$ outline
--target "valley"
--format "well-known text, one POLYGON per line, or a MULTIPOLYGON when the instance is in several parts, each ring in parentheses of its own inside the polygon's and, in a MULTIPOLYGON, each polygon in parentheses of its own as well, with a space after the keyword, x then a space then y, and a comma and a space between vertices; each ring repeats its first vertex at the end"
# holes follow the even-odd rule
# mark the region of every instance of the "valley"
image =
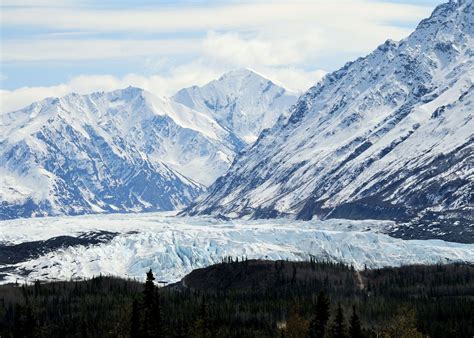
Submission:
POLYGON ((334 219, 323 221, 298 221, 286 219, 266 220, 222 220, 212 217, 176 217, 174 213, 141 213, 129 214, 92 215, 22 219, 0 222, 1 243, 0 247, 1 269, 1 283, 47 281, 91 278, 98 275, 125 276, 129 278, 144 278, 146 270, 152 268, 159 279, 169 283, 178 281, 193 270, 221 262, 226 257, 303 261, 313 258, 351 265, 358 269, 419 264, 474 263, 474 245, 434 240, 404 240, 391 237, 387 234, 395 224, 389 221, 366 220, 356 221, 334 219))

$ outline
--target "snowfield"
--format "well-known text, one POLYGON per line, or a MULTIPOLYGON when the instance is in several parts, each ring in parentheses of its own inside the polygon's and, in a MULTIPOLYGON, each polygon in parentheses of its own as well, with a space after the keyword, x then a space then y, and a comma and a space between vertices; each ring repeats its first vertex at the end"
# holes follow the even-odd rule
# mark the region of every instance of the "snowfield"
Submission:
POLYGON ((88 215, 84 216, 19 219, 0 222, 0 250, 5 250, 10 245, 50 239, 59 236, 78 236, 85 233, 105 231, 117 233, 111 240, 100 244, 67 246, 47 252, 15 264, 0 264, 1 283, 41 280, 64 280, 85 278, 101 274, 143 279, 146 270, 152 268, 161 281, 176 282, 194 269, 220 262, 224 256, 272 259, 306 260, 312 255, 319 259, 327 259, 352 264, 358 269, 369 267, 398 266, 408 264, 422 264, 445 263, 456 261, 474 263, 474 244, 451 243, 439 240, 404 240, 393 238, 383 233, 385 229, 395 224, 388 221, 315 220, 306 222, 285 219, 249 221, 245 220, 225 221, 207 217, 175 217, 173 213, 146 213, 140 214, 88 215))

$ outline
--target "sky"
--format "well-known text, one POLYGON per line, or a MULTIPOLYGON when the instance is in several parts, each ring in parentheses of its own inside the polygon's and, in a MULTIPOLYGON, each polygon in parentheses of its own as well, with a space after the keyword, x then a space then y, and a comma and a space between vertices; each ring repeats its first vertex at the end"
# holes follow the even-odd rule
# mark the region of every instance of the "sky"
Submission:
POLYGON ((22 108, 35 101, 52 96, 63 96, 71 92, 84 94, 96 91, 124 88, 130 85, 144 88, 159 96, 171 96, 180 88, 204 84, 220 76, 227 71, 238 68, 251 68, 290 90, 302 92, 319 81, 326 73, 337 69, 353 59, 368 54, 387 39, 399 40, 409 35, 420 20, 429 16, 434 7, 445 1, 427 0, 255 0, 251 1, 223 0, 122 0, 0 0, 0 113, 22 108))

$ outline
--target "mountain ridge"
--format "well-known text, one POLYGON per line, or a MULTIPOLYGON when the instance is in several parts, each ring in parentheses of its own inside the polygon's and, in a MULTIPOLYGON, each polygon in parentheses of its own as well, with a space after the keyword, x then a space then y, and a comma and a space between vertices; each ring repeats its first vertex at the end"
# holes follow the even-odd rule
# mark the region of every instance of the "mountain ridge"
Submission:
POLYGON ((251 144, 255 141, 262 130, 271 127, 277 120, 296 100, 298 94, 289 91, 250 69, 244 68, 229 72, 201 87, 195 86, 182 89, 173 96, 174 100, 193 109, 204 112, 213 117, 223 128, 233 131, 238 139, 246 146, 251 144))
POLYGON ((471 107, 474 94, 474 9, 471 1, 452 1, 436 8, 430 18, 423 20, 409 37, 399 42, 388 40, 367 56, 348 63, 339 70, 329 74, 302 96, 288 114, 284 115, 272 129, 264 132, 253 146, 237 158, 227 174, 216 181, 209 190, 186 210, 186 214, 209 214, 236 217, 263 218, 285 216, 309 219, 314 216, 323 218, 388 219, 419 224, 429 236, 467 236, 469 241, 474 240, 472 232, 473 178, 472 168, 473 126, 471 107))
POLYGON ((94 212, 126 212, 168 210, 181 208, 189 203, 219 176, 225 173, 237 153, 247 146, 228 128, 222 127, 213 117, 185 106, 169 98, 160 98, 142 88, 129 87, 108 92, 97 92, 85 95, 72 93, 60 98, 47 98, 16 111, 0 115, 0 218, 8 218, 68 214, 70 215, 94 212))

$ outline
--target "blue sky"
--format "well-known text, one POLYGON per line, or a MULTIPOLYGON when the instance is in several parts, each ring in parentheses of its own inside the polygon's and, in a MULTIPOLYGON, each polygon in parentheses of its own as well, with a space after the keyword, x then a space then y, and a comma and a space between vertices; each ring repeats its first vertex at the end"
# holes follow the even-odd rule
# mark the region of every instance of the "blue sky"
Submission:
POLYGON ((195 84, 201 85, 229 70, 244 67, 253 69, 292 90, 303 91, 316 82, 327 72, 334 70, 350 60, 368 53, 389 38, 397 40, 407 36, 421 19, 429 15, 433 8, 443 1, 422 0, 418 1, 400 0, 383 1, 371 0, 281 0, 233 1, 199 0, 159 1, 143 0, 139 1, 45 0, 2 0, 1 11, 1 42, 0 97, 1 111, 13 110, 48 96, 60 96, 72 91, 84 93, 100 90, 108 90, 133 85, 143 87, 160 95, 172 95, 177 89, 195 84))

